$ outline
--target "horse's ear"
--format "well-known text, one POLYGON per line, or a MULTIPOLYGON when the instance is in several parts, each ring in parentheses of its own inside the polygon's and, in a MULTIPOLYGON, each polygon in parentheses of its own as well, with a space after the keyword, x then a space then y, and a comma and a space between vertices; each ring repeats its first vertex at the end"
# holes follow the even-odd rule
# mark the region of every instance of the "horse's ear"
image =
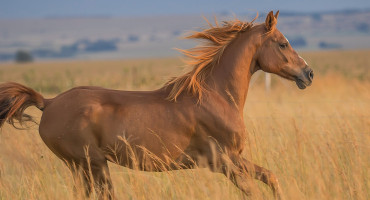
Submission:
POLYGON ((275 14, 274 16, 277 21, 279 14, 279 9, 275 14))
POLYGON ((278 15, 275 17, 273 14, 273 11, 270 11, 267 16, 265 22, 265 24, 267 31, 272 31, 275 27, 277 23, 277 18, 275 18, 278 16, 279 10, 276 14, 278 15))

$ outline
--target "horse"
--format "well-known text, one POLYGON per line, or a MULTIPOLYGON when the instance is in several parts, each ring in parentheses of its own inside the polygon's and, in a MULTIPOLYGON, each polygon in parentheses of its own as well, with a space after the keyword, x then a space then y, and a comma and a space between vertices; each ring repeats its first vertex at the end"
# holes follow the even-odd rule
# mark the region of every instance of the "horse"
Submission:
POLYGON ((93 192, 109 198, 115 198, 107 161, 132 169, 156 172, 171 170, 192 169, 198 167, 207 167, 213 172, 222 173, 245 194, 251 194, 246 181, 254 178, 268 185, 277 199, 282 195, 277 177, 269 170, 255 164, 242 157, 247 133, 243 118, 243 112, 251 76, 258 70, 274 74, 295 82, 299 89, 304 89, 312 84, 314 73, 304 59, 298 55, 281 32, 276 27, 279 12, 269 11, 264 23, 254 23, 258 15, 251 22, 244 22, 237 19, 214 25, 208 22, 210 27, 192 33, 187 38, 204 41, 199 46, 186 50, 180 50, 189 58, 187 64, 192 67, 187 73, 171 79, 161 88, 151 91, 122 91, 89 86, 76 87, 49 99, 44 98, 41 94, 30 88, 14 82, 0 84, 0 126, 7 122, 14 126, 16 122, 20 124, 33 118, 23 112, 30 106, 35 106, 43 112, 39 126, 40 136, 49 149, 69 167, 74 177, 82 177, 87 196, 93 192))

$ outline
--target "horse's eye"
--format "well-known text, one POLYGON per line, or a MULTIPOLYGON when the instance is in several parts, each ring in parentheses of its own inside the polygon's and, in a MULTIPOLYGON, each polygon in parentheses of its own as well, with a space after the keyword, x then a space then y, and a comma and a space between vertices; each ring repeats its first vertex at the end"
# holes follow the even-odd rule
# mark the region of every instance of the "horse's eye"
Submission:
POLYGON ((279 47, 282 49, 284 49, 288 47, 288 43, 282 43, 278 45, 280 46, 279 47))

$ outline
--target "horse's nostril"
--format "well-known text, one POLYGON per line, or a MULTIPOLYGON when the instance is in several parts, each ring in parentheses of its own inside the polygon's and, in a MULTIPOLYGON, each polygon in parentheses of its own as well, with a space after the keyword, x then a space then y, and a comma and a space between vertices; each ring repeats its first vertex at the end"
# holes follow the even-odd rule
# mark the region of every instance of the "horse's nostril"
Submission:
POLYGON ((314 76, 314 74, 313 70, 310 70, 309 75, 309 79, 312 80, 314 76))

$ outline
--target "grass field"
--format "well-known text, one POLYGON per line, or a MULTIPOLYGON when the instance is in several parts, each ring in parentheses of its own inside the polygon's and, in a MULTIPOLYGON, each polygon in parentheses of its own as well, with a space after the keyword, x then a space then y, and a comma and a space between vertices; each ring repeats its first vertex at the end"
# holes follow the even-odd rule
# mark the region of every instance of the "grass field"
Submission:
MULTIPOLYGON (((265 92, 263 73, 257 73, 251 82, 244 115, 248 134, 247 147, 243 153, 244 157, 275 172, 279 179, 285 199, 370 199, 370 50, 357 51, 309 52, 301 54, 316 72, 313 85, 305 90, 299 90, 295 84, 273 76, 271 92, 265 92)), ((25 84, 41 92, 47 97, 52 97, 61 92, 78 85, 93 85, 126 90, 148 90, 160 87, 170 77, 182 73, 180 60, 175 58, 117 61, 77 61, 39 62, 28 64, 0 64, 0 82, 13 81, 25 84)), ((29 130, 17 130, 6 124, 0 131, 0 199, 75 199, 73 192, 73 182, 70 172, 64 165, 44 144, 38 136, 38 125, 32 125, 29 130)), ((158 173, 138 172, 111 164, 110 166, 117 199, 238 199, 244 196, 233 184, 220 174, 215 174, 203 169, 158 173)), ((250 199, 272 199, 271 189, 255 180, 250 199)), ((26 111, 40 118, 41 112, 32 108, 26 111)))

